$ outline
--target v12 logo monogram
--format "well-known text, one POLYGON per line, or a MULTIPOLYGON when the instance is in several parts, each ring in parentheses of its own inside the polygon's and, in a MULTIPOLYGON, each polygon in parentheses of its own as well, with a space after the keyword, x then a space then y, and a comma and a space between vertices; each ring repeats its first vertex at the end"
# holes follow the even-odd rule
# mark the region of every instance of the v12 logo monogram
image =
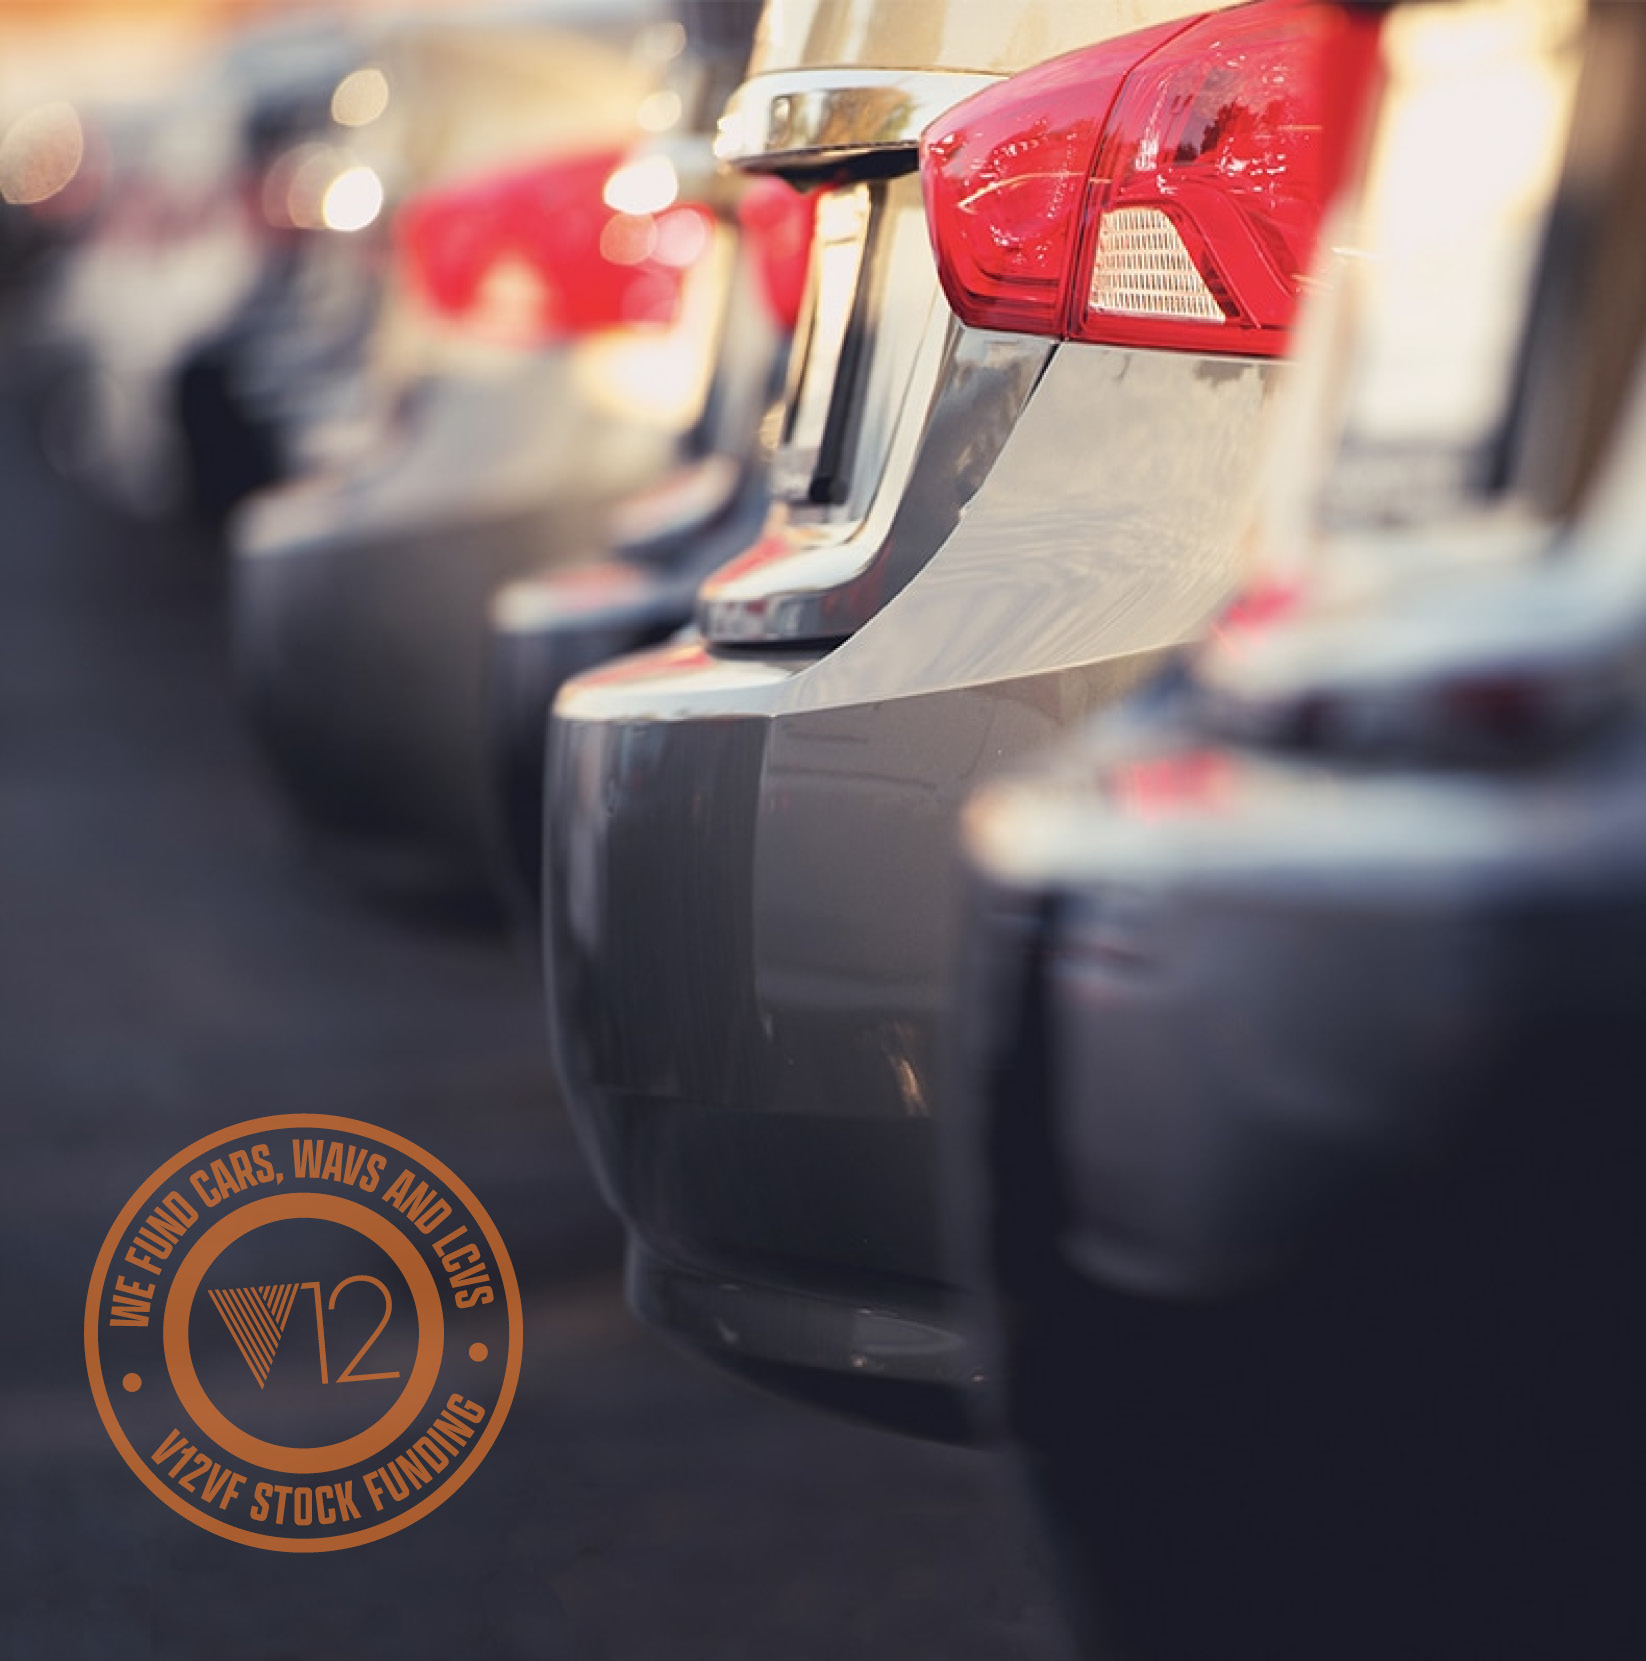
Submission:
POLYGON ((342 1549, 396 1532, 442 1503, 467 1479, 494 1442, 514 1395, 521 1359, 521 1307, 511 1262, 491 1220, 459 1178, 414 1143, 356 1120, 294 1114, 239 1124, 188 1147, 154 1173, 123 1209, 100 1250, 86 1302, 85 1343, 92 1391, 104 1423, 127 1465, 173 1510, 215 1533, 266 1549, 306 1552, 342 1549))

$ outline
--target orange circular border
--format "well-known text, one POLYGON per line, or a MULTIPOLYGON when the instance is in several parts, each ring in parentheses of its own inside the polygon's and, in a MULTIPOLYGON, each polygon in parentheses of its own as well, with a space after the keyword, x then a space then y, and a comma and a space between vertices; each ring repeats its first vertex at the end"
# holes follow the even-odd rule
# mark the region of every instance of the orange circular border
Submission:
POLYGON ((213 1533, 260 1549, 304 1553, 346 1549, 394 1534, 442 1504, 468 1480, 492 1447, 511 1406, 518 1382, 523 1350, 523 1309, 511 1260, 492 1219, 465 1184, 443 1164, 410 1140, 362 1121, 323 1115, 276 1115, 239 1123, 196 1141, 168 1160, 140 1185, 112 1225, 94 1266, 86 1304, 84 1336, 90 1386, 103 1425, 129 1468, 173 1511, 213 1533), (115 1416, 102 1376, 98 1326, 102 1290, 120 1240, 153 1190, 209 1150, 250 1135, 305 1127, 347 1133, 379 1141, 421 1163, 461 1200, 493 1251, 508 1313, 509 1347, 502 1387, 470 1458, 464 1461, 455 1475, 404 1514, 349 1535, 315 1539, 282 1538, 258 1534, 205 1515, 166 1487, 136 1453, 115 1416))
POLYGON ((184 1412, 225 1451, 249 1463, 290 1475, 316 1475, 368 1458, 412 1425, 427 1402, 444 1360, 445 1321, 433 1275, 405 1234, 384 1217, 351 1200, 325 1193, 301 1192, 250 1201, 214 1224, 196 1241, 179 1264, 165 1302, 162 1326, 165 1365, 184 1412), (186 1330, 199 1283, 221 1252, 238 1239, 267 1223, 309 1217, 350 1227, 381 1247, 401 1271, 412 1291, 419 1324, 417 1358, 410 1375, 392 1406, 365 1430, 340 1442, 311 1448, 295 1448, 264 1441, 240 1429, 217 1408, 197 1378, 186 1330))

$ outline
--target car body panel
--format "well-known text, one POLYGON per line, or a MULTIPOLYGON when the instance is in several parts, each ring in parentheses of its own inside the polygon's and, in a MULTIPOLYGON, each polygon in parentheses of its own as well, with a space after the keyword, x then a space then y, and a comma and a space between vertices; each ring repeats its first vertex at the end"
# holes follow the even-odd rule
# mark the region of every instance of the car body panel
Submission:
POLYGON ((550 707, 560 687, 575 675, 619 656, 665 641, 689 625, 700 576, 758 537, 770 503, 760 459, 715 452, 668 475, 662 484, 623 500, 605 530, 618 532, 612 551, 585 564, 536 570, 500 588, 492 600, 486 671, 494 768, 510 855, 510 884, 527 927, 538 929, 541 893, 545 732, 550 707))
POLYGON ((1631 719, 1536 767, 1461 773, 1210 750, 1166 708, 1063 755, 1060 775, 1000 787, 973 807, 975 989, 965 1071, 986 1093, 981 1116, 960 1115, 972 1179, 955 1228, 987 1262, 1006 1316, 988 1356, 1004 1376, 1007 1420, 1066 1563, 1066 1594, 1090 1639, 1177 1661, 1220 1647, 1240 1656, 1388 1655, 1418 1623, 1453 1652, 1546 1655, 1577 1629, 1598 1650, 1639 1625, 1626 1577, 1593 1572, 1618 1546, 1616 1519, 1646 1468, 1635 1410, 1646 1374, 1619 1322, 1639 1256, 1636 963, 1646 918, 1646 752, 1637 700, 1631 719), (1133 799, 1134 769, 1195 782, 1133 799))
POLYGON ((799 68, 940 69, 1005 74, 1100 39, 1181 17, 1215 12, 1239 0, 1208 0, 1192 6, 1173 0, 1038 0, 1003 7, 985 0, 954 0, 933 4, 886 4, 881 0, 772 0, 765 9, 750 64, 750 77, 799 68))
POLYGON ((317 826, 394 855, 394 864, 443 876, 488 868, 495 851, 484 743, 485 599, 496 586, 539 565, 548 546, 573 554, 599 545, 605 513, 616 497, 662 467, 673 449, 671 436, 596 418, 570 392, 576 365, 559 352, 495 382, 449 379, 430 384, 405 448, 391 449, 377 467, 307 480, 254 499, 234 524, 233 607, 237 681, 246 708, 298 803, 317 826))
MULTIPOLYGON (((954 821, 969 790, 1134 684, 1205 622, 1233 581, 1234 529, 1273 367, 1244 362, 1208 376, 1188 358, 1076 349, 1055 353, 961 526, 870 622, 833 650, 729 653, 690 641, 577 678, 560 694, 550 729, 545 927, 559 1060, 572 1106, 612 1199, 631 1227, 640 1278, 707 1272, 692 1307, 761 1287, 841 1300, 930 1326, 952 1320, 935 1214, 934 1017, 944 995, 953 941, 954 821), (1054 481, 1072 515, 1104 512, 1102 537, 1024 537, 1020 519, 1054 481), (1153 490, 1169 478, 1171 509, 1144 511, 1153 490), (999 575, 1022 564, 1033 574, 1022 595, 999 575), (1085 629, 1042 625, 1085 611, 1085 629)), ((916 1347, 896 1376, 912 1386, 969 1386, 973 1368, 954 1344, 916 1347)), ((714 1323, 698 1317, 684 1337, 730 1367, 797 1361, 714 1340, 714 1323)), ((848 1376, 863 1369, 848 1347, 823 1355, 832 1319, 813 1332, 802 1372, 848 1376)), ((950 467, 943 443, 911 469, 950 467)))

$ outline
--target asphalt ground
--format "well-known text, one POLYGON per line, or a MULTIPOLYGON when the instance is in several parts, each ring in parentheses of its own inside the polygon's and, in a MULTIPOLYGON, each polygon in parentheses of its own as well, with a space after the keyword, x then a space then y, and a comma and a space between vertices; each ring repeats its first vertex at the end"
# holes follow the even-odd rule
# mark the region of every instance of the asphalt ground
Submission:
POLYGON ((1067 1640, 1003 1459, 895 1438, 762 1396, 675 1354, 632 1322, 620 1301, 617 1232, 591 1187, 550 1081, 533 966, 517 944, 458 909, 389 907, 363 898, 306 851, 234 715, 223 623, 223 559, 205 539, 127 520, 59 480, 40 458, 14 340, 0 344, 0 1657, 145 1658, 513 1657, 781 1661, 850 1657, 874 1661, 1067 1661, 1067 1640), (520 1390, 498 1444, 461 1493, 406 1531, 357 1549, 302 1557, 262 1551, 209 1534, 162 1507, 117 1457, 88 1390, 81 1328, 88 1277, 105 1232, 136 1185, 176 1150, 233 1122, 300 1108, 360 1118, 410 1137, 457 1171, 496 1218, 522 1278, 527 1336, 520 1390))

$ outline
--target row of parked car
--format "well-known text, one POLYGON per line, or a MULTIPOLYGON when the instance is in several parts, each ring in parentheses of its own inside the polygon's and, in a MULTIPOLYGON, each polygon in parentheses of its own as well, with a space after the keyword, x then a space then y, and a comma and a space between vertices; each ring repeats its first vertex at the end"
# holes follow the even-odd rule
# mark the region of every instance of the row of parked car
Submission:
POLYGON ((200 430, 277 436, 227 492, 236 658, 247 708, 311 830, 370 879, 488 883, 542 939, 549 1024, 567 1100, 603 1190, 628 1227, 628 1298, 646 1323, 740 1377, 892 1428, 965 1441, 1004 1431, 1021 1455, 1091 1653, 1142 1658, 1638 1654, 1631 1588, 1644 1372, 1626 1304, 1641 1246, 1630 961, 1646 934, 1640 698, 1646 294, 1646 8, 1586 0, 933 0, 686 1, 396 26, 334 38, 320 113, 258 154, 249 214, 280 206, 283 259, 179 374, 214 411, 200 430), (401 129, 367 162, 352 136, 399 107, 401 129), (346 86, 384 106, 340 139, 346 86), (478 162, 467 113, 478 99, 498 133, 478 162))

